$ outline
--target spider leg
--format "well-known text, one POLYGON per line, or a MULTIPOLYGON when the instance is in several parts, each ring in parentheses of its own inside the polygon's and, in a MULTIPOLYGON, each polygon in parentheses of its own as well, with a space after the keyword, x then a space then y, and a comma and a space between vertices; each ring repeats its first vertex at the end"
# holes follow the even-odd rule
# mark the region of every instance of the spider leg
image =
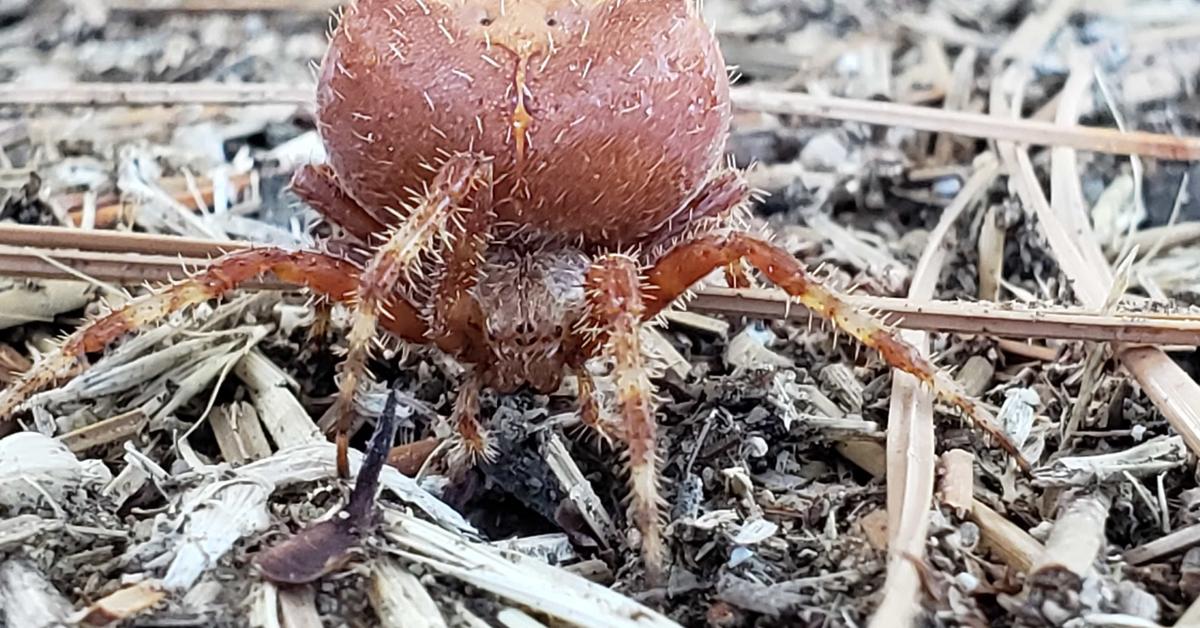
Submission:
POLYGON ((326 219, 342 228, 361 243, 369 244, 374 236, 386 233, 388 229, 386 225, 352 199, 340 186, 332 169, 327 165, 305 165, 295 172, 291 185, 293 190, 302 200, 315 209, 326 219))
POLYGON ((605 421, 601 411, 600 401, 597 395, 596 385, 593 376, 582 366, 576 366, 574 370, 577 382, 580 418, 583 425, 594 433, 606 444, 611 444, 613 439, 613 428, 605 421))
MULTIPOLYGON (((493 187, 490 174, 484 172, 482 186, 473 196, 472 209, 454 231, 455 242, 446 253, 444 271, 433 293, 430 337, 444 351, 453 355, 465 356, 470 363, 486 363, 486 357, 479 352, 487 349, 482 310, 471 291, 478 283, 484 258, 490 241, 494 204, 493 187)), ((448 458, 452 470, 464 470, 483 460, 491 460, 496 454, 488 439, 488 433, 481 423, 479 395, 483 385, 481 371, 472 370, 462 383, 454 405, 451 420, 455 430, 448 458)))
POLYGON ((636 524, 642 536, 642 553, 648 582, 659 582, 662 576, 663 554, 660 521, 660 497, 658 491, 658 458, 656 448, 655 397, 649 369, 640 341, 639 326, 646 316, 643 300, 643 285, 636 260, 628 256, 613 254, 599 258, 587 273, 586 288, 589 310, 586 320, 605 342, 599 349, 601 355, 612 360, 617 405, 620 415, 619 433, 627 448, 631 487, 630 517, 636 524))
MULTIPOLYGON (((86 354, 100 351, 126 334, 159 321, 176 311, 222 296, 247 281, 269 272, 285 282, 307 287, 323 297, 337 301, 345 301, 357 285, 358 269, 349 262, 326 254, 270 248, 239 250, 213 260, 206 269, 180 281, 135 299, 81 327, 65 339, 58 349, 42 358, 15 384, 0 394, 0 422, 8 419, 29 396, 55 383, 75 375, 82 366, 82 359, 86 354)), ((400 336, 419 341, 423 338, 424 326, 413 307, 405 302, 394 305, 389 330, 400 336)))
POLYGON ((482 310, 471 292, 478 283, 484 258, 489 245, 494 214, 493 187, 490 174, 484 174, 481 188, 474 195, 471 210, 453 232, 454 242, 445 256, 444 271, 432 297, 431 331, 430 336, 443 351, 453 355, 467 356, 472 363, 480 363, 486 359, 477 352, 486 350, 486 343, 482 310))
POLYGON ((337 422, 338 470, 342 477, 349 476, 348 449, 349 430, 354 417, 354 398, 362 381, 368 377, 367 363, 379 323, 379 315, 387 313, 388 304, 400 283, 417 279, 423 256, 443 256, 443 243, 453 232, 448 226, 461 219, 463 200, 477 188, 482 180, 491 180, 491 165, 474 156, 458 155, 445 162, 425 195, 418 200, 405 219, 387 234, 387 241, 376 251, 359 278, 350 330, 347 338, 348 350, 342 365, 338 396, 330 412, 337 422))
POLYGON ((937 396, 961 410, 975 425, 993 438, 1028 472, 1029 464, 990 413, 970 398, 953 379, 932 364, 914 347, 876 318, 857 309, 837 293, 817 282, 790 253, 766 241, 742 232, 735 231, 724 234, 711 234, 683 242, 659 258, 649 273, 648 281, 651 287, 647 295, 647 316, 652 316, 713 270, 742 258, 815 314, 828 320, 866 346, 878 351, 890 366, 914 376, 932 389, 937 396))
POLYGON ((496 451, 489 445, 487 431, 479 422, 480 408, 479 397, 483 382, 477 371, 472 370, 460 387, 454 406, 451 418, 455 431, 447 460, 451 469, 464 470, 483 460, 492 460, 496 451))

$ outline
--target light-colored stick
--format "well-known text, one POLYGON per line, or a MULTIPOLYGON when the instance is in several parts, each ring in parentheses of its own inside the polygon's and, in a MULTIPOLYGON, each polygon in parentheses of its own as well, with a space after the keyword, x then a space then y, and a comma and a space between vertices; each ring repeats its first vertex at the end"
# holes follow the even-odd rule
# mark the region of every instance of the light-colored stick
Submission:
MULTIPOLYGON (((207 266, 209 257, 252 246, 243 242, 215 242, 179 237, 55 228, 0 225, 0 275, 58 279, 77 279, 81 274, 102 281, 128 285, 161 282, 180 277, 186 269, 207 266)), ((852 295, 846 299, 856 307, 874 311, 895 321, 899 328, 952 333, 979 334, 1015 338, 1049 338, 1137 344, 1200 346, 1200 314, 1128 313, 1105 315, 1072 308, 1017 308, 1003 304, 939 301, 914 303, 907 299, 852 295)), ((734 290, 708 286, 688 305, 691 312, 807 321, 809 311, 789 301, 779 290, 755 289, 734 290)), ((285 289, 291 286, 266 277, 243 285, 248 289, 285 289)))
MULTIPOLYGON (((1022 573, 1027 573, 1044 549, 1039 542, 1019 527, 976 498, 972 503, 972 510, 968 517, 979 526, 983 544, 990 548, 998 559, 1022 573)), ((883 478, 886 473, 884 447, 877 442, 861 440, 848 440, 837 444, 838 451, 849 460, 876 478, 883 478)))
POLYGON ((979 500, 974 499, 970 518, 980 527, 983 543, 998 559, 1023 573, 1027 573, 1037 559, 1044 551, 1044 547, 1028 533, 979 500))
MULTIPOLYGON (((1111 289, 1111 270, 1105 267, 1096 267, 1088 260, 1104 258, 1084 251, 1100 248, 1090 227, 1088 218, 1076 216, 1087 210, 1069 197, 1060 196, 1053 205, 1045 197, 1026 147, 1010 142, 999 142, 998 149, 1002 160, 1010 174, 1012 186, 1023 203, 1037 215, 1039 225, 1046 237, 1064 274, 1069 278, 1077 298, 1093 311, 1103 311, 1111 289)), ((1200 386, 1159 348, 1117 345, 1114 352, 1194 453, 1200 453, 1200 386)), ((1019 114, 998 88, 993 90, 992 110, 999 116, 1015 116, 1019 114)), ((1024 81, 1022 71, 1015 68, 1006 73, 1005 82, 1015 85, 1024 81)))
POLYGON ((0 85, 0 105, 35 106, 39 105, 62 106, 135 106, 224 105, 229 106, 267 104, 309 105, 314 101, 315 88, 273 83, 77 83, 64 85, 40 87, 36 86, 0 85))
MULTIPOLYGON (((913 377, 898 371, 894 372, 887 438, 887 468, 889 547, 889 562, 883 600, 871 620, 871 627, 912 625, 918 609, 917 594, 920 590, 920 576, 912 562, 923 556, 928 530, 928 513, 931 507, 935 464, 932 394, 913 377)), ((965 210, 974 205, 999 173, 998 162, 991 156, 983 160, 943 215, 932 233, 914 272, 908 299, 919 304, 932 299, 947 250, 942 244, 957 220, 965 210)), ((928 354, 928 341, 926 333, 908 331, 903 336, 924 354, 928 354)))
MULTIPOLYGON (((1061 126, 1047 121, 1007 119, 972 113, 885 102, 793 93, 770 89, 743 87, 732 90, 732 103, 740 109, 904 128, 1042 146, 1060 146, 1095 152, 1144 156, 1175 160, 1200 160, 1200 138, 1082 126, 1061 126)), ((0 105, 101 106, 128 106, 209 104, 230 106, 268 104, 311 106, 315 91, 314 87, 268 83, 246 84, 192 83, 153 84, 138 83, 81 83, 70 85, 38 88, 24 85, 0 85, 0 105)))
POLYGON ((1179 529, 1166 535, 1126 551, 1123 558, 1131 565, 1141 565, 1156 561, 1166 556, 1184 551, 1200 544, 1200 522, 1179 529))
POLYGON ((967 112, 954 112, 933 108, 876 101, 798 94, 755 88, 743 88, 733 91, 734 105, 743 109, 928 131, 1041 146, 1060 146, 1096 152, 1126 155, 1140 155, 1171 160, 1200 160, 1200 138, 1173 136, 1143 132, 1123 132, 1114 129, 1082 126, 1060 126, 1052 122, 999 118, 967 112))

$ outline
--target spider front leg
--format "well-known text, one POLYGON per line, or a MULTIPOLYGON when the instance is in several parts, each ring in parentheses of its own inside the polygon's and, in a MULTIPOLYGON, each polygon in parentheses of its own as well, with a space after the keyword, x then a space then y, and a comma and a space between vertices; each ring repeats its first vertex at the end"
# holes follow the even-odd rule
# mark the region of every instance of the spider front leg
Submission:
POLYGON ((450 354, 468 357, 472 363, 480 363, 486 359, 480 352, 486 350, 486 341, 483 331, 483 314, 479 304, 472 294, 479 281, 482 266, 490 241, 494 217, 494 197, 490 169, 482 174, 482 187, 475 192, 471 211, 450 233, 452 243, 444 257, 444 269, 433 294, 430 336, 441 349, 450 354))
POLYGON ((653 316, 710 272, 737 260, 744 260, 816 315, 828 320, 866 346, 878 351, 889 366, 910 374, 930 387, 938 397, 961 410, 975 425, 997 441, 1017 462, 1022 469, 1028 471, 1030 467, 1018 448, 985 409, 970 398, 952 378, 929 362, 918 350, 878 319, 857 309, 837 293, 817 282, 790 253, 768 242, 745 233, 736 231, 724 234, 710 234, 683 242, 658 259, 648 275, 647 316, 653 316))
MULTIPOLYGON (((471 363, 482 363, 487 360, 480 352, 487 350, 483 329, 483 313, 471 290, 478 284, 484 257, 489 244, 493 219, 493 189, 489 174, 485 173, 483 187, 476 192, 472 210, 453 234, 455 241, 445 256, 445 267, 433 297, 431 338, 443 351, 468 358, 471 363)), ((455 432, 455 440, 449 460, 452 469, 465 470, 481 460, 490 460, 494 455, 487 432, 480 422, 480 391, 483 386, 483 377, 473 369, 460 387, 451 419, 455 432)))
POLYGON ((491 181, 491 164, 474 155, 457 155, 445 162, 424 196, 418 199, 404 220, 388 234, 386 243, 376 251, 359 279, 355 295, 351 327, 347 337, 348 351, 342 365, 338 396, 330 412, 337 422, 337 465, 340 476, 349 476, 348 447, 349 433, 354 414, 354 399, 361 382, 368 376, 367 363, 379 323, 379 314, 386 314, 389 302, 399 282, 412 280, 420 271, 423 256, 439 257, 450 243, 445 241, 452 232, 447 225, 456 225, 463 210, 463 201, 485 181, 491 181))
MULTIPOLYGON (((6 420, 33 394, 77 373, 82 366, 85 354, 98 352, 128 333, 156 323, 176 311, 225 295, 247 281, 269 272, 285 282, 309 288, 319 295, 335 301, 345 301, 357 286, 358 268, 346 261, 326 254, 270 248, 238 250, 214 260, 205 270, 157 291, 142 296, 83 326, 65 339, 58 349, 42 358, 15 384, 0 394, 0 421, 6 420)), ((388 329, 399 336, 420 342, 424 336, 424 324, 408 302, 396 302, 388 329)))
POLYGON ((586 288, 588 307, 586 323, 603 343, 599 350, 601 355, 612 361, 617 407, 620 417, 616 430, 627 446, 631 488, 630 518, 635 522, 642 536, 642 553, 648 582, 661 582, 663 566, 663 550, 660 521, 660 497, 658 491, 658 459, 656 446, 655 396, 648 364, 640 343, 639 326, 647 317, 637 262, 628 256, 613 254, 598 259, 587 273, 586 288))

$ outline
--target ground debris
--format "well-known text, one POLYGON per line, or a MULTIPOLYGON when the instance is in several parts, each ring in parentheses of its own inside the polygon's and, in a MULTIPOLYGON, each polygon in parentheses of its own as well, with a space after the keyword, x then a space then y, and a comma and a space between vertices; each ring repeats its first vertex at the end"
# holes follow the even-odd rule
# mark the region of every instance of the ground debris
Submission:
MULTIPOLYGON (((1012 339, 991 332, 927 335, 930 355, 994 412, 1036 468, 1030 478, 934 404, 938 492, 930 507, 889 503, 887 486, 898 452, 887 450, 894 379, 875 357, 806 322, 671 313, 646 341, 661 355, 660 463, 672 565, 666 587, 646 591, 629 551, 640 543, 627 520, 620 450, 577 428, 574 377, 552 394, 519 393, 482 402, 501 455, 460 476, 450 473, 442 445, 461 368, 431 351, 380 348, 377 386, 358 398, 366 424, 352 444, 361 450, 390 393, 397 402, 398 438, 383 469, 376 526, 337 538, 339 572, 297 587, 277 586, 254 565, 263 550, 348 510, 350 487, 334 475, 333 451, 318 422, 331 403, 338 350, 345 348, 346 313, 292 294, 248 292, 132 336, 71 380, 30 400, 23 423, 0 431, 0 626, 47 626, 133 617, 129 625, 642 626, 887 626, 875 611, 902 579, 918 626, 1153 626, 1200 619, 1200 492, 1196 477, 1197 430, 1178 418, 1192 408, 1173 385, 1200 372, 1194 347, 1167 347, 1170 353, 1104 342, 1012 339), (918 555, 895 553, 899 509, 927 523, 918 555)), ((727 152, 764 194, 748 218, 842 290, 902 299, 917 282, 924 251, 944 255, 932 292, 940 302, 983 300, 1015 313, 1068 305, 1151 314, 1200 304, 1200 165, 1185 162, 979 141, 961 135, 759 111, 738 111, 727 152), (953 208, 962 214, 944 229, 939 220, 953 208)), ((1200 66, 1200 11, 1186 2, 707 0, 726 57, 750 87, 987 115, 1200 136, 1194 89, 1200 66)), ((291 105, 144 107, 15 107, 0 102, 0 221, 302 246, 336 232, 286 190, 292 171, 325 156, 309 110, 291 105)), ((83 94, 98 82, 310 85, 309 64, 325 51, 326 14, 313 2, 266 1, 283 10, 227 11, 201 1, 183 10, 128 3, 0 0, 0 79, 10 91, 65 84, 83 94)), ((0 380, 8 382, 61 333, 129 295, 84 273, 67 279, 0 279, 0 380)))

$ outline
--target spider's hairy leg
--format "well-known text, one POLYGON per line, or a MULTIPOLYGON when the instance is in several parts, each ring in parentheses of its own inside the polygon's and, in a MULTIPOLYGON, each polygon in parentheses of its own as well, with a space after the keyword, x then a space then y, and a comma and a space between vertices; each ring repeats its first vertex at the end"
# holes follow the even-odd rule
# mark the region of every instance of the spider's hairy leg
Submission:
POLYGON ((459 389, 452 413, 451 420, 455 431, 448 457, 449 467, 456 471, 465 471, 482 460, 490 460, 496 455, 488 440, 487 433, 479 421, 480 409, 480 393, 483 383, 478 373, 473 370, 465 379, 459 389))
POLYGON ((332 169, 327 165, 304 165, 293 176, 291 186, 296 195, 330 222, 339 226, 361 243, 365 244, 370 243, 372 237, 386 233, 388 228, 385 224, 353 200, 340 186, 332 169))
POLYGON ((630 518, 636 523, 642 536, 642 552, 648 582, 656 583, 661 580, 664 556, 661 531, 654 391, 646 358, 640 343, 639 325, 646 318, 643 300, 643 287, 636 261, 628 256, 613 254, 598 258, 588 272, 586 282, 588 309, 587 319, 606 339, 599 352, 612 360, 617 407, 620 414, 619 432, 627 447, 631 487, 630 518))
MULTIPOLYGON (((483 312, 471 292, 478 283, 491 234, 494 200, 491 173, 485 170, 482 176, 481 187, 474 194, 471 210, 459 225, 452 227, 453 243, 445 254, 445 267, 433 295, 430 337, 442 350, 452 354, 469 356, 485 349, 483 312)), ((451 468, 462 472, 482 460, 491 460, 495 453, 489 441, 487 432, 479 421, 480 409, 479 395, 484 383, 480 373, 472 370, 459 388, 451 419, 455 432, 449 458, 451 468)))
POLYGON ((349 476, 348 449, 349 431, 353 421, 354 399, 361 383, 367 376, 367 363, 379 323, 379 315, 386 312, 396 285, 418 272, 421 255, 441 256, 442 237, 448 232, 447 227, 463 209, 462 205, 467 196, 477 188, 482 180, 490 180, 491 164, 478 157, 471 155, 457 155, 445 161, 425 196, 420 198, 404 220, 389 233, 387 241, 376 251, 359 278, 350 330, 347 337, 348 351, 342 364, 338 396, 330 412, 336 420, 338 453, 337 460, 339 476, 349 476))
POLYGON ((444 271, 432 296, 431 337, 443 351, 451 354, 472 356, 485 348, 483 313, 472 293, 480 278, 484 258, 490 243, 492 226, 494 219, 494 187, 489 172, 484 172, 480 188, 474 193, 471 210, 459 224, 453 226, 451 233, 453 241, 445 255, 444 271))
MULTIPOLYGON (((356 287, 358 270, 349 262, 326 254, 270 248, 239 250, 216 259, 203 271, 159 290, 139 297, 83 326, 67 337, 60 347, 40 360, 15 384, 0 394, 0 420, 7 419, 32 394, 77 373, 86 354, 100 351, 129 332, 149 326, 180 310, 224 295, 247 281, 269 272, 288 283, 307 287, 320 296, 335 301, 345 301, 356 287)), ((409 306, 409 310, 399 310, 392 329, 401 334, 421 338, 421 323, 409 306)))
POLYGON ((936 367, 917 350, 881 321, 849 304, 843 296, 816 281, 790 253, 766 241, 742 232, 735 231, 727 234, 711 234, 683 242, 660 258, 648 274, 652 290, 647 295, 648 316, 655 314, 711 271, 742 258, 815 314, 832 322, 836 328, 852 336, 867 347, 877 350, 891 367, 910 374, 928 386, 939 398, 956 407, 978 427, 995 439, 1026 471, 1030 465, 991 414, 970 398, 950 376, 936 367))
POLYGON ((574 368, 577 383, 580 418, 583 425, 594 433, 606 444, 611 444, 613 439, 612 427, 607 424, 602 414, 601 407, 594 379, 584 366, 574 368))

